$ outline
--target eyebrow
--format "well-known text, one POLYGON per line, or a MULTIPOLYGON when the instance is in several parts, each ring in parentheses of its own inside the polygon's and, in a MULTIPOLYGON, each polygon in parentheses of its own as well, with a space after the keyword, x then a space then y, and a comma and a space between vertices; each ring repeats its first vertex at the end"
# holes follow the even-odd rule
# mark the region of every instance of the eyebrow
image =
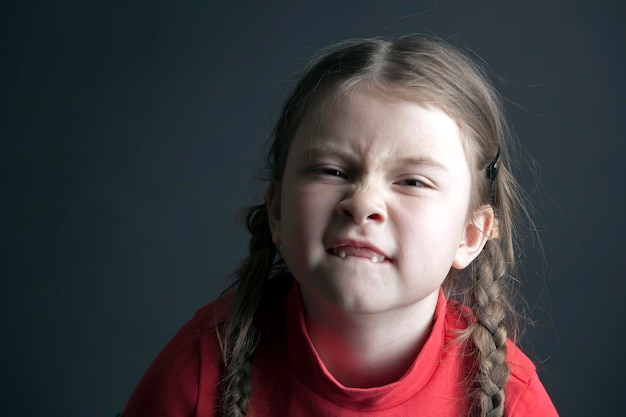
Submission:
MULTIPOLYGON (((351 161, 359 159, 355 155, 351 153, 333 146, 322 145, 310 148, 303 151, 300 156, 300 160, 309 160, 320 157, 337 157, 351 161)), ((449 169, 440 162, 428 156, 406 156, 394 160, 394 164, 403 167, 424 167, 445 173, 449 173, 449 169)))
POLYGON ((427 156, 417 156, 415 157, 403 157, 397 160, 398 165, 409 167, 410 166, 417 166, 430 168, 447 173, 449 172, 449 169, 443 165, 443 164, 436 160, 427 156))
POLYGON ((306 149, 301 154, 300 158, 303 160, 310 160, 314 158, 319 157, 331 156, 338 157, 346 159, 357 159, 352 155, 350 153, 332 146, 318 146, 306 149))

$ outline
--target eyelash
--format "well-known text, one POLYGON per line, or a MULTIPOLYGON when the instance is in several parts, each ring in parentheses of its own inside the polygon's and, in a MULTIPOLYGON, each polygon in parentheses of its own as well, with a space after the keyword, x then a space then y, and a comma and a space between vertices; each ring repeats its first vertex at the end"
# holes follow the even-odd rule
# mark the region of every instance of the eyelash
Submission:
POLYGON ((344 178, 344 179, 348 178, 347 174, 346 174, 342 171, 340 169, 329 167, 315 167, 310 171, 314 174, 325 175, 333 177, 344 178))
POLYGON ((423 181, 413 178, 409 178, 411 179, 406 179, 399 182, 399 184, 404 185, 406 185, 418 188, 428 188, 429 186, 428 184, 423 181))

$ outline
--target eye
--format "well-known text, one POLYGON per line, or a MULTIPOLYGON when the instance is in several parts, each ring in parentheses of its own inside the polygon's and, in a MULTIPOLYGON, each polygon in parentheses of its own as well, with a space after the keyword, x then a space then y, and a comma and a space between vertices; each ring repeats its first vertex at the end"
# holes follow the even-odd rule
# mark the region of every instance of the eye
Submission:
POLYGON ((341 171, 337 169, 331 168, 323 168, 322 167, 321 172, 326 175, 339 177, 344 178, 346 178, 346 175, 341 171))
POLYGON ((421 188, 424 187, 428 187, 430 186, 423 181, 418 179, 413 178, 409 178, 407 179, 402 180, 398 183, 401 185, 406 185, 408 186, 421 188))
POLYGON ((314 167, 310 170, 313 174, 323 176, 335 177, 344 179, 348 178, 347 174, 340 169, 334 167, 322 166, 320 167, 314 167))

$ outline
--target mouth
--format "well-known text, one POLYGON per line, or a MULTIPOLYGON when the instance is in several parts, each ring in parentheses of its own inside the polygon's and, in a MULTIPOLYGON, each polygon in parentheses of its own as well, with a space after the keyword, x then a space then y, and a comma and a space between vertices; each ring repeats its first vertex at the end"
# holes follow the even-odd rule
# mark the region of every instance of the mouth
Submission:
POLYGON ((368 259, 372 263, 380 263, 391 260, 377 250, 371 247, 363 246, 358 246, 346 244, 347 245, 341 245, 330 248, 327 252, 342 259, 345 259, 349 257, 355 257, 359 258, 368 259))

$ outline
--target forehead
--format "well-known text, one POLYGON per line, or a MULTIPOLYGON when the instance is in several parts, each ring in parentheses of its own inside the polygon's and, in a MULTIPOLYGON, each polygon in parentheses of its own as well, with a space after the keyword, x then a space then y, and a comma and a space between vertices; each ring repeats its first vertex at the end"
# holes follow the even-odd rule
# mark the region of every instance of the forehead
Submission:
MULTIPOLYGON (((415 106, 437 113, 440 118, 445 118, 454 123, 455 130, 459 137, 467 165, 472 167, 477 151, 473 131, 467 125, 462 118, 437 101, 431 93, 390 86, 385 86, 366 81, 358 83, 354 83, 317 93, 317 97, 311 100, 305 111, 286 152, 286 157, 297 137, 307 136, 311 140, 322 137, 332 129, 348 131, 351 129, 350 118, 357 110, 362 114, 370 113, 371 117, 365 117, 365 122, 378 127, 381 122, 387 122, 389 140, 385 145, 389 148, 399 144, 391 140, 394 131, 401 127, 420 124, 418 120, 406 123, 409 118, 402 118, 406 113, 408 105, 415 106), (377 113, 380 106, 374 106, 382 103, 384 109, 394 108, 396 112, 386 112, 384 117, 377 113), (365 103, 362 97, 370 98, 369 103, 365 103), (403 123, 396 123, 402 119, 403 123)), ((413 138, 418 140, 419 136, 413 138)))
POLYGON ((295 154, 313 150, 331 153, 339 151, 348 154, 376 156, 378 162, 396 158, 429 158, 438 160, 442 165, 454 165, 465 161, 460 129, 457 123, 444 112, 436 107, 419 104, 413 101, 408 101, 391 94, 381 94, 367 90, 358 89, 331 96, 318 101, 307 114, 296 134, 292 145, 295 154))

